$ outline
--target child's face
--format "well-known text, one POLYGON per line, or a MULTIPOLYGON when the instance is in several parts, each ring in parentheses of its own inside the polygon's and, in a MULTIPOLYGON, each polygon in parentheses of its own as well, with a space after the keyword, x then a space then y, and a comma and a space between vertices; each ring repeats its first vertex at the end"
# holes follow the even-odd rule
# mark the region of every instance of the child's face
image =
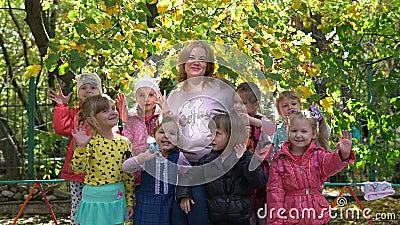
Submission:
POLYGON ((212 149, 215 151, 223 151, 226 147, 228 143, 229 139, 228 135, 225 130, 221 129, 222 128, 218 128, 212 132, 215 134, 213 135, 212 144, 212 149))
POLYGON ((187 76, 188 79, 196 77, 204 76, 206 71, 207 65, 207 60, 206 62, 207 57, 205 49, 198 47, 194 47, 196 48, 193 48, 189 56, 188 60, 185 64, 185 69, 187 76))
POLYGON ((156 131, 155 136, 156 142, 162 150, 167 151, 172 149, 176 146, 178 139, 178 132, 177 125, 172 122, 173 121, 165 123, 156 131))
POLYGON ((105 130, 108 129, 112 129, 114 126, 118 124, 119 119, 119 115, 116 109, 115 103, 109 102, 109 107, 101 111, 95 115, 97 122, 98 128, 105 130))
POLYGON ((310 143, 316 136, 316 131, 312 129, 311 123, 308 119, 302 118, 303 119, 295 118, 290 122, 290 124, 288 132, 288 138, 290 142, 292 145, 292 149, 297 152, 304 152, 310 143))
POLYGON ((259 103, 258 102, 252 103, 242 94, 238 93, 235 93, 234 96, 234 111, 238 114, 242 113, 246 113, 251 116, 257 115, 256 114, 256 113, 259 107, 259 103))
POLYGON ((90 83, 81 85, 78 91, 78 97, 80 101, 84 101, 88 96, 96 94, 100 94, 100 90, 98 90, 97 86, 93 84, 88 84, 90 83))
POLYGON ((155 91, 151 88, 147 87, 141 87, 143 88, 139 88, 136 92, 136 100, 138 104, 138 105, 146 114, 154 111, 156 106, 157 95, 155 91))
POLYGON ((300 111, 301 110, 301 106, 299 100, 285 97, 286 98, 281 99, 278 104, 278 111, 281 116, 285 118, 289 115, 289 111, 292 110, 300 111))

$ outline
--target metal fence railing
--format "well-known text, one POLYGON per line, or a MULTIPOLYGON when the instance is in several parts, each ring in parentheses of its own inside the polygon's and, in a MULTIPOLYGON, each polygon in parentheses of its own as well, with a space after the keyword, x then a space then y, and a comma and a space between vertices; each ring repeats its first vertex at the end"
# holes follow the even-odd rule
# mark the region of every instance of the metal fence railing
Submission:
POLYGON ((28 88, 22 88, 18 89, 12 88, 4 88, 0 93, 0 175, 0 180, 31 179, 53 179, 58 178, 62 167, 67 148, 68 139, 54 134, 53 130, 52 119, 53 106, 47 95, 48 89, 37 88, 32 97, 28 88), (33 116, 30 121, 29 110, 33 109, 33 116), (33 154, 33 160, 29 160, 29 154, 30 150, 33 154), (30 130, 28 125, 31 121, 34 128, 30 130), (32 147, 27 143, 32 136, 32 147), (27 100, 34 97, 34 101, 27 100), (29 105, 32 101, 35 105, 29 105), (28 170, 33 167, 33 171, 28 170))

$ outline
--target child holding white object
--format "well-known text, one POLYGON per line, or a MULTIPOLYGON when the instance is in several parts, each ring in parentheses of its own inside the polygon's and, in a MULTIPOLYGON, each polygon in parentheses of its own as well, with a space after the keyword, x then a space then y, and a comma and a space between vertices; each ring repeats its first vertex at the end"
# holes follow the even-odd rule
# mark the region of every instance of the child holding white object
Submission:
POLYGON ((154 128, 155 132, 154 135, 156 143, 155 149, 148 148, 146 151, 125 161, 122 166, 123 170, 131 173, 143 169, 141 179, 141 184, 136 193, 136 206, 134 212, 134 217, 133 221, 134 225, 171 225, 172 204, 175 199, 175 187, 178 169, 177 164, 190 166, 183 154, 176 145, 178 138, 178 124, 170 117, 164 117, 161 124, 159 121, 154 128))

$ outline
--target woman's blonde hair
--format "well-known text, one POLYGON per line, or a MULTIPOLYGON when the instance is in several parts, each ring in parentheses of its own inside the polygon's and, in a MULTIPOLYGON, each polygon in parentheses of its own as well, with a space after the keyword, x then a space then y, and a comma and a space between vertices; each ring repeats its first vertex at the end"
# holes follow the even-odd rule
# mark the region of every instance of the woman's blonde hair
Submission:
POLYGON ((115 100, 114 102, 107 94, 98 94, 94 95, 89 96, 83 101, 81 109, 78 114, 79 122, 87 121, 87 122, 91 128, 97 130, 98 128, 98 122, 96 118, 96 114, 104 110, 109 108, 109 103, 115 104, 115 100), (90 116, 91 120, 87 120, 90 116))
POLYGON ((231 151, 235 145, 240 144, 245 144, 247 140, 247 132, 246 128, 244 124, 240 118, 236 113, 222 113, 224 114, 219 114, 213 117, 208 126, 210 130, 220 129, 224 130, 227 134, 229 139, 228 144, 226 148, 227 149, 231 151))
POLYGON ((329 135, 328 130, 329 130, 326 122, 322 114, 317 118, 313 113, 307 110, 304 110, 300 111, 295 111, 288 116, 289 122, 289 129, 287 130, 290 130, 290 125, 293 121, 295 119, 306 119, 310 122, 312 129, 316 132, 315 145, 323 147, 326 151, 331 151, 331 149, 329 143, 329 135), (320 121, 317 119, 320 118, 320 121))
POLYGON ((211 77, 213 76, 214 72, 215 65, 214 62, 214 53, 213 51, 206 41, 199 40, 195 40, 188 43, 182 50, 179 55, 178 62, 178 72, 177 81, 180 82, 187 80, 187 75, 185 69, 185 65, 189 59, 189 57, 193 49, 197 47, 200 48, 204 49, 206 52, 206 60, 207 64, 206 71, 204 76, 211 77))

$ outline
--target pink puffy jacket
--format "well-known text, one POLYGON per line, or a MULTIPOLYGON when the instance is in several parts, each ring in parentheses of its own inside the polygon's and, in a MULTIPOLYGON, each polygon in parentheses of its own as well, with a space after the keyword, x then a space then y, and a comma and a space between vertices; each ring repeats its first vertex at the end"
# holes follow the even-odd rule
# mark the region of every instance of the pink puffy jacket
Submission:
POLYGON ((70 141, 67 153, 61 174, 61 178, 66 180, 79 182, 83 182, 84 180, 85 173, 79 174, 75 174, 72 169, 71 165, 71 161, 74 153, 74 140, 71 134, 71 132, 77 123, 77 114, 80 109, 80 106, 71 108, 66 104, 59 104, 55 106, 53 119, 54 131, 55 133, 63 136, 70 137, 70 141))
POLYGON ((300 166, 289 151, 290 147, 290 142, 286 141, 282 146, 281 150, 273 158, 267 186, 267 199, 268 205, 267 220, 267 224, 295 224, 299 225, 306 224, 325 224, 330 220, 329 203, 321 193, 319 189, 324 182, 331 176, 341 171, 345 166, 354 162, 356 158, 352 150, 348 160, 344 161, 341 159, 338 151, 333 152, 329 152, 311 142, 304 154, 303 154, 300 166))
MULTIPOLYGON (((147 138, 153 135, 154 128, 157 121, 162 112, 160 108, 157 105, 154 115, 150 119, 147 124, 143 116, 139 116, 137 112, 131 112, 128 116, 127 120, 124 126, 123 136, 127 137, 132 144, 132 156, 136 156, 141 153, 145 151, 149 146, 147 143, 147 138)), ((135 186, 139 186, 140 184, 141 171, 139 170, 134 173, 135 179, 135 186)))

